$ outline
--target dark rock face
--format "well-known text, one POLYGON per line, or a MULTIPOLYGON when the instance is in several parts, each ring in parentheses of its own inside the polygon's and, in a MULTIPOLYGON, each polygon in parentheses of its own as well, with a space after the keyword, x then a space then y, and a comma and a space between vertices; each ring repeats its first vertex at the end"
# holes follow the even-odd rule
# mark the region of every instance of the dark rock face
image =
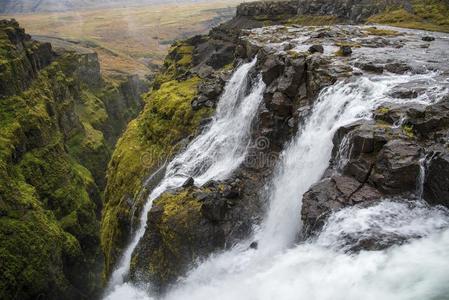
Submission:
POLYGON ((308 237, 319 232, 324 225, 326 220, 330 213, 342 208, 360 203, 373 202, 378 200, 383 196, 380 192, 371 186, 363 184, 351 177, 345 176, 337 175, 325 179, 314 185, 303 197, 302 213, 303 229, 303 236, 308 237))
POLYGON ((0 97, 9 96, 20 92, 29 87, 38 74, 39 70, 49 65, 55 59, 55 54, 52 50, 51 45, 47 43, 40 43, 33 41, 29 35, 25 33, 24 29, 19 27, 19 24, 14 20, 0 20, 0 28, 4 33, 8 39, 7 43, 11 43, 15 48, 5 53, 5 57, 1 58, 8 62, 1 65, 0 72, 0 97))
POLYGON ((449 208, 449 153, 445 152, 435 154, 433 158, 429 161, 424 186, 424 197, 428 202, 432 204, 443 205, 449 208))
POLYGON ((371 179, 374 185, 386 193, 391 194, 397 194, 413 190, 416 186, 420 170, 419 164, 420 152, 420 148, 412 142, 400 140, 392 140, 387 143, 379 153, 371 179))
POLYGON ((239 17, 245 17, 268 16, 273 16, 277 17, 282 16, 286 17, 289 15, 295 15, 297 11, 298 7, 298 1, 260 1, 258 2, 244 3, 238 6, 236 16, 239 17))
POLYGON ((324 49, 322 45, 313 45, 309 48, 309 52, 312 53, 323 53, 324 51, 324 49))
POLYGON ((369 17, 383 11, 388 7, 395 6, 403 6, 408 2, 403 0, 394 0, 390 1, 384 0, 380 1, 360 0, 337 0, 333 1, 321 0, 299 0, 298 9, 298 15, 317 15, 322 16, 331 15, 350 22, 355 23, 363 22, 369 17))

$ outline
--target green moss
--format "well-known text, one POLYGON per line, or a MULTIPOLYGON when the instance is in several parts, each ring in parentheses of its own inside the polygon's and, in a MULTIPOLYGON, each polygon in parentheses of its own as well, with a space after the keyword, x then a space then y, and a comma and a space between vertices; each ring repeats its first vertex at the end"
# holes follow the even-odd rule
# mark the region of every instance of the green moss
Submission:
POLYGON ((162 84, 159 89, 153 91, 145 97, 146 105, 144 110, 138 118, 130 122, 126 131, 120 139, 114 152, 108 170, 108 183, 105 196, 106 205, 103 213, 102 228, 101 232, 103 249, 106 254, 106 262, 107 268, 111 267, 117 258, 117 254, 124 245, 128 232, 127 228, 131 213, 131 207, 127 204, 129 199, 134 199, 133 202, 137 201, 145 176, 156 170, 161 164, 178 150, 177 143, 183 138, 195 133, 201 120, 210 115, 211 109, 203 109, 196 111, 192 111, 191 104, 197 93, 197 87, 200 81, 199 77, 193 77, 183 81, 172 80, 162 84))
POLYGON ((192 194, 189 189, 180 193, 165 193, 160 198, 155 201, 154 205, 163 209, 162 216, 153 230, 159 238, 158 243, 151 250, 149 256, 139 257, 139 253, 134 256, 132 268, 136 268, 138 262, 145 262, 145 271, 150 278, 153 278, 159 282, 167 283, 179 276, 180 268, 184 268, 186 257, 190 257, 196 250, 194 245, 198 242, 196 234, 201 225, 201 203, 192 194))
POLYGON ((413 0, 412 3, 413 11, 409 12, 402 8, 393 7, 383 12, 368 19, 368 22, 390 25, 400 27, 433 31, 449 32, 449 7, 448 3, 441 0, 413 0))
MULTIPOLYGON (((99 235, 99 213, 102 207, 99 178, 104 178, 105 168, 110 155, 110 148, 104 135, 108 132, 111 119, 105 97, 121 94, 120 90, 106 83, 102 86, 90 87, 81 76, 80 67, 90 68, 83 64, 84 58, 74 53, 65 53, 38 73, 32 74, 30 58, 13 47, 5 35, 5 30, 0 27, 0 80, 0 90, 4 92, 0 105, 0 299, 24 299, 42 297, 53 299, 74 298, 82 299, 92 297, 100 287, 101 259, 99 235), (9 88, 9 82, 18 83, 9 88), (83 290, 83 294, 78 294, 77 289, 83 290)), ((25 42, 25 49, 29 54, 40 47, 34 42, 25 42)), ((131 109, 136 109, 133 105, 126 103, 131 109)))
POLYGON ((389 112, 389 108, 385 107, 381 107, 377 109, 376 112, 376 113, 381 114, 387 114, 389 112))
POLYGON ((412 126, 408 125, 403 125, 401 128, 403 133, 409 138, 411 138, 411 139, 415 137, 414 131, 412 126))

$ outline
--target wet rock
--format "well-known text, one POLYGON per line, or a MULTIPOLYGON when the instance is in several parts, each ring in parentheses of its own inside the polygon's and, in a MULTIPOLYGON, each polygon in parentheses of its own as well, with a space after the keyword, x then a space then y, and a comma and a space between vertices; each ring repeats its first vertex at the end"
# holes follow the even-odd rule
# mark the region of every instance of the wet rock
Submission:
POLYGON ((285 68, 285 70, 279 80, 277 85, 277 89, 287 95, 288 97, 293 98, 297 95, 297 92, 301 83, 302 83, 303 77, 305 70, 305 59, 299 59, 294 61, 294 65, 291 65, 285 68))
POLYGON ((397 74, 403 74, 407 72, 411 71, 411 67, 406 64, 402 63, 389 63, 391 64, 386 64, 385 69, 389 72, 397 74))
POLYGON ((184 188, 188 188, 189 187, 194 186, 195 183, 194 178, 190 177, 183 183, 182 187, 184 188))
POLYGON ((273 96, 270 103, 269 102, 269 106, 277 115, 284 116, 289 116, 291 115, 293 110, 293 106, 289 99, 283 94, 279 92, 276 92, 273 96))
POLYGON ((316 44, 317 45, 313 45, 307 50, 311 53, 324 53, 324 47, 322 45, 316 44))
POLYGON ((339 52, 342 56, 350 56, 352 53, 352 48, 349 46, 341 46, 339 52))
POLYGON ((431 36, 426 36, 422 37, 422 40, 427 42, 431 42, 435 40, 435 38, 431 36))
POLYGON ((266 85, 270 85, 273 81, 281 75, 284 69, 284 63, 280 61, 280 59, 276 57, 269 57, 264 63, 262 67, 262 78, 266 85))
POLYGON ((432 204, 443 205, 449 208, 449 152, 435 154, 428 164, 428 169, 426 172, 426 176, 424 186, 424 199, 432 204))
POLYGON ((227 199, 235 199, 239 197, 240 196, 240 192, 238 190, 229 188, 223 192, 223 197, 227 199))
POLYGON ((249 247, 251 249, 257 249, 258 247, 258 242, 254 241, 256 242, 252 242, 249 247))
POLYGON ((213 222, 216 222, 224 220, 227 210, 227 203, 225 199, 208 199, 202 204, 201 208, 201 212, 204 217, 213 222))
POLYGON ((356 66, 363 70, 367 72, 379 74, 382 74, 384 70, 383 66, 372 63, 360 63, 356 64, 356 66))
POLYGON ((347 176, 341 176, 337 175, 323 180, 311 187, 309 191, 304 194, 303 198, 301 216, 303 224, 303 228, 302 232, 303 238, 308 238, 320 231, 330 213, 345 207, 354 205, 358 203, 377 201, 382 197, 381 193, 371 186, 363 184, 352 178, 347 176))
POLYGON ((390 95, 394 98, 405 99, 410 99, 417 98, 419 94, 418 93, 416 90, 402 89, 396 89, 398 90, 394 90, 390 95))
POLYGON ((413 142, 402 140, 391 140, 383 147, 378 156, 370 181, 383 192, 394 195, 406 192, 413 192, 416 190, 417 178, 419 177, 420 169, 419 160, 421 156, 420 148, 413 142))
POLYGON ((418 115, 414 115, 413 118, 410 118, 409 123, 417 134, 422 137, 432 138, 432 136, 439 131, 444 130, 449 127, 449 115, 447 112, 449 109, 449 96, 437 103, 424 108, 422 113, 418 115))

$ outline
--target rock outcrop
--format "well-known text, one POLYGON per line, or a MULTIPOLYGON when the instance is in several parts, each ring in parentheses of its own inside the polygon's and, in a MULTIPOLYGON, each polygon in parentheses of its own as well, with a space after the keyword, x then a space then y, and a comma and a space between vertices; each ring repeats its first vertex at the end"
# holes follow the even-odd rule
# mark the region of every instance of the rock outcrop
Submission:
POLYGON ((42 44, 32 40, 15 21, 0 21, 0 128, 0 299, 91 299, 99 294, 102 284, 101 278, 103 265, 99 234, 102 205, 101 191, 104 185, 106 167, 113 147, 125 124, 136 115, 142 104, 138 97, 140 86, 127 79, 113 83, 102 78, 96 54, 81 54, 70 52, 54 53, 50 44, 42 44))

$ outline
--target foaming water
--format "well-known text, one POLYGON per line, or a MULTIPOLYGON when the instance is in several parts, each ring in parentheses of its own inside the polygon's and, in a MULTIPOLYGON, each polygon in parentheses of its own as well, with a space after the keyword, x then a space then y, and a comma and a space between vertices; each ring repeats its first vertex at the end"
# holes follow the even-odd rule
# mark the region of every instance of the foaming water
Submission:
POLYGON ((120 262, 119 266, 112 275, 108 290, 113 292, 107 299, 123 299, 124 294, 129 295, 130 299, 141 299, 142 292, 133 289, 132 285, 122 283, 129 271, 132 254, 146 230, 147 216, 152 206, 153 200, 169 189, 180 187, 189 177, 193 177, 196 185, 200 185, 212 179, 223 179, 230 175, 240 164, 245 158, 250 138, 249 130, 256 111, 261 101, 265 85, 260 77, 248 95, 246 93, 248 85, 248 74, 257 62, 256 57, 252 62, 245 64, 238 68, 227 84, 217 106, 217 112, 210 126, 201 135, 191 142, 185 151, 179 155, 169 164, 164 178, 161 182, 151 193, 143 209, 139 226, 132 241, 128 246, 120 262))
MULTIPOLYGON (((449 223, 447 211, 420 206, 415 207, 402 203, 388 201, 369 208, 348 208, 341 211, 329 221, 317 241, 311 241, 297 246, 281 254, 272 256, 268 259, 259 259, 256 249, 247 251, 240 258, 240 269, 232 272, 208 274, 211 280, 204 281, 205 277, 199 277, 197 273, 211 270, 203 265, 195 271, 179 286, 162 299, 166 300, 187 299, 203 300, 210 299, 230 300, 235 299, 263 300, 280 299, 335 300, 384 299, 399 300, 446 299, 449 292, 447 281, 449 274, 449 264, 443 263, 449 260, 449 230, 445 229, 449 223), (381 251, 364 251, 350 255, 345 253, 339 242, 345 235, 353 233, 354 229, 347 225, 356 225, 360 229, 359 233, 366 235, 372 234, 382 227, 390 233, 403 234, 418 234, 422 238, 381 251), (388 217, 384 218, 382 213, 393 210, 388 217), (419 216, 410 224, 404 221, 419 216)), ((223 269, 235 265, 219 260, 223 269)))
MULTIPOLYGON (((413 76, 406 75, 402 76, 381 76, 368 78, 364 77, 348 82, 341 82, 325 90, 320 96, 309 118, 297 136, 284 152, 281 159, 281 163, 272 184, 270 199, 270 206, 267 217, 262 226, 261 230, 256 237, 262 249, 271 253, 284 249, 292 245, 297 236, 300 225, 299 211, 302 205, 301 197, 313 184, 319 180, 328 166, 333 146, 332 139, 337 129, 358 120, 370 118, 373 109, 385 102, 392 101, 399 101, 389 98, 388 94, 392 87, 396 85, 418 77, 432 81, 432 75, 424 75, 413 76)), ((428 95, 422 95, 416 102, 426 104, 434 100, 428 95)))
MULTIPOLYGON (((358 120, 370 118, 373 110, 385 102, 399 102, 404 100, 392 99, 388 94, 393 86, 416 79, 426 80, 433 84, 433 74, 416 75, 360 77, 341 82, 324 90, 318 98, 310 115, 294 139, 282 154, 276 173, 270 185, 269 206, 266 217, 252 238, 242 242, 226 252, 213 255, 193 270, 165 295, 158 298, 167 300, 184 299, 204 300, 209 299, 252 299, 256 300, 275 299, 405 299, 441 299, 449 290, 445 280, 449 275, 449 265, 440 263, 449 259, 449 233, 446 229, 449 223, 447 211, 427 207, 424 203, 411 205, 405 202, 386 201, 368 208, 354 207, 342 210, 332 216, 318 238, 296 246, 295 241, 301 228, 300 220, 301 198, 311 185, 319 180, 328 166, 333 145, 332 138, 337 129, 358 120), (401 239, 402 245, 384 250, 346 254, 347 242, 364 238, 375 238, 380 236, 385 237, 393 236, 401 239), (248 249, 249 244, 254 240, 258 241, 258 249, 248 249)), ((431 93, 406 101, 427 104, 437 101, 438 97, 431 93)), ((140 292, 132 289, 133 296, 140 292)))

